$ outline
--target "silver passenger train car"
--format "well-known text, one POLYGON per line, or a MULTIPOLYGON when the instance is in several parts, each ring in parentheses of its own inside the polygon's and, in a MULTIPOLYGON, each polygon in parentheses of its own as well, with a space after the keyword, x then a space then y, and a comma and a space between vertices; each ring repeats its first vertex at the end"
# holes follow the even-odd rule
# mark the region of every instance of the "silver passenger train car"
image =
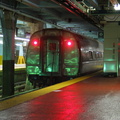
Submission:
POLYGON ((55 82, 59 82, 64 79, 74 77, 80 76, 82 74, 94 71, 99 70, 103 67, 103 44, 100 42, 90 38, 77 34, 71 32, 66 30, 60 29, 53 28, 49 29, 45 29, 36 32, 31 36, 27 51, 26 62, 27 72, 28 76, 28 80, 34 84, 38 83, 46 85, 47 84, 52 84, 55 82))

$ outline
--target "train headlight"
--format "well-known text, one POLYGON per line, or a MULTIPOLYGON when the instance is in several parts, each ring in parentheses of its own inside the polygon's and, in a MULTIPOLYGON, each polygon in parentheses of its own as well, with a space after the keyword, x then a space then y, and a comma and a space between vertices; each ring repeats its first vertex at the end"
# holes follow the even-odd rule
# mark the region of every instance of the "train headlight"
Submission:
POLYGON ((33 44, 36 45, 38 44, 38 41, 34 41, 33 44))
POLYGON ((67 43, 68 46, 71 46, 72 44, 71 40, 70 42, 69 40, 67 43))
POLYGON ((39 39, 35 38, 32 40, 32 45, 34 46, 38 46, 40 43, 39 39))
POLYGON ((65 46, 72 46, 73 45, 73 41, 71 40, 65 40, 64 43, 65 46))

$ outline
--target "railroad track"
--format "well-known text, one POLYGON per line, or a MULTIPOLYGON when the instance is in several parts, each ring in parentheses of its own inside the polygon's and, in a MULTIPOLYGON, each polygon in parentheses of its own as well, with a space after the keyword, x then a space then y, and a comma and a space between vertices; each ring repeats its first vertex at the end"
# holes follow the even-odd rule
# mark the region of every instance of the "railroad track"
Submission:
MULTIPOLYGON (((21 81, 23 82, 19 82, 15 83, 14 87, 15 93, 18 92, 24 91, 25 89, 25 82, 27 81, 21 81)), ((2 95, 2 86, 0 86, 0 95, 2 95)))
MULTIPOLYGON (((26 75, 26 69, 24 68, 18 68, 20 69, 15 69, 14 79, 15 83, 14 81, 14 87, 15 93, 18 92, 23 91, 24 87, 25 89, 26 75)), ((0 96, 2 93, 2 71, 0 71, 0 96)))

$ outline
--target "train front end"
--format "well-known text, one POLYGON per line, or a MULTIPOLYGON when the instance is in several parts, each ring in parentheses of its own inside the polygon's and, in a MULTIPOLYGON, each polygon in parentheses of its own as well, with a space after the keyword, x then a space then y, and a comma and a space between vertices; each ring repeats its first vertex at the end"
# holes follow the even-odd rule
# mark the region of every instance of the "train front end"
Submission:
POLYGON ((29 81, 34 82, 46 82, 52 78, 53 79, 51 80, 56 79, 59 81, 61 81, 62 77, 65 76, 69 77, 70 76, 75 76, 78 74, 79 62, 79 51, 75 38, 68 33, 63 33, 62 31, 58 30, 51 30, 47 29, 49 30, 39 31, 37 32, 32 35, 28 46, 27 56, 26 63, 28 77, 29 81))

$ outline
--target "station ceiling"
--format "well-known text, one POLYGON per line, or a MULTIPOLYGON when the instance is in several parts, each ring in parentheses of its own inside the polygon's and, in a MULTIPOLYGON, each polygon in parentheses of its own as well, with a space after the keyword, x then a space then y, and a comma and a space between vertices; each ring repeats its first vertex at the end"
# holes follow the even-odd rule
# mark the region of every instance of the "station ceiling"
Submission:
POLYGON ((12 11, 18 15, 18 17, 23 19, 26 21, 36 22, 39 21, 53 25, 55 27, 62 28, 76 32, 82 34, 90 36, 97 39, 100 32, 100 37, 104 37, 101 34, 103 31, 104 25, 107 18, 107 21, 114 21, 118 19, 110 19, 114 17, 113 15, 118 15, 114 18, 118 18, 119 11, 117 12, 115 11, 113 7, 114 5, 119 3, 120 1, 120 0, 0 0, 0 9, 3 10, 8 10, 12 11), (109 14, 109 18, 108 16, 109 14))

